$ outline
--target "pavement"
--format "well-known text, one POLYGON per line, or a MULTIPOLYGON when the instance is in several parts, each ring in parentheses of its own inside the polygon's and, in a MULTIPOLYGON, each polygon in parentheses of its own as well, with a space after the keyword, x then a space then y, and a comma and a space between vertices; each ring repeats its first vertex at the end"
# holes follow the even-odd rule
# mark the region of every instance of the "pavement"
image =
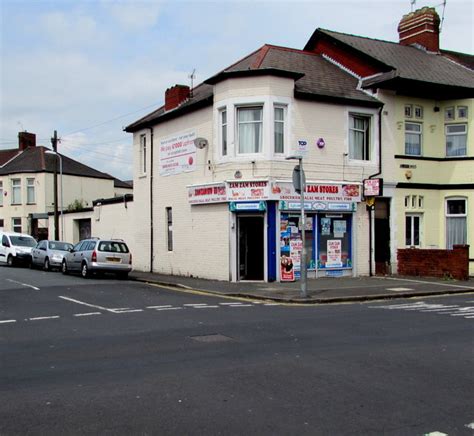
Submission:
POLYGON ((191 277, 177 276, 146 272, 134 271, 130 274, 130 279, 138 281, 176 288, 176 289, 198 291, 210 294, 297 304, 317 304, 392 299, 468 293, 474 292, 474 278, 464 281, 419 277, 388 276, 333 278, 308 278, 307 283, 307 297, 302 296, 300 282, 255 282, 249 281, 229 282, 191 277))

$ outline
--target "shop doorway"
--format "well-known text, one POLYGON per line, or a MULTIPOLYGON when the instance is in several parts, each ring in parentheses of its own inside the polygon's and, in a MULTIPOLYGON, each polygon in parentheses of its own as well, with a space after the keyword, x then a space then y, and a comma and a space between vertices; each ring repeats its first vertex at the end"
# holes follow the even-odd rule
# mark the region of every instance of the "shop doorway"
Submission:
POLYGON ((264 280, 264 217, 260 215, 246 216, 241 216, 237 215, 238 237, 238 280, 264 280))
POLYGON ((390 240, 390 199, 386 198, 377 198, 375 204, 375 224, 374 235, 375 242, 374 246, 375 266, 375 271, 376 275, 384 275, 391 274, 390 240))

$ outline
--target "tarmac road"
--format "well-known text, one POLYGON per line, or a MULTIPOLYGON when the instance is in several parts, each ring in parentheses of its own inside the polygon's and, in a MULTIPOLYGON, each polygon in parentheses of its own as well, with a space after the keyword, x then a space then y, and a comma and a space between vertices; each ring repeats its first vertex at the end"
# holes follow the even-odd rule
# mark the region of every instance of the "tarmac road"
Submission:
POLYGON ((474 340, 474 294, 444 297, 318 306, 292 306, 179 292, 135 282, 110 279, 90 279, 18 268, 0 267, 0 434, 202 434, 421 435, 439 432, 451 435, 472 435, 474 424, 474 340))

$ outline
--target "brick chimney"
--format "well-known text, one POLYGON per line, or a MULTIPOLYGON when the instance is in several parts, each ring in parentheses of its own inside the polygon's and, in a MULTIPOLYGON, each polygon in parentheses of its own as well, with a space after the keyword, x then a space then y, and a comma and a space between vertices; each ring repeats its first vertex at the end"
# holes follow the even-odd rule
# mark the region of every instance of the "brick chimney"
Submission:
POLYGON ((18 133, 19 145, 19 150, 24 150, 29 147, 35 147, 36 145, 36 135, 25 131, 26 132, 20 132, 18 133))
POLYGON ((403 16, 398 26, 399 38, 399 43, 402 45, 409 45, 416 44, 420 45, 430 52, 439 52, 439 30, 440 20, 439 16, 434 8, 425 7, 403 16))
POLYGON ((165 111, 171 110, 177 107, 182 103, 188 99, 190 95, 190 88, 185 85, 177 85, 167 89, 165 93, 165 111))

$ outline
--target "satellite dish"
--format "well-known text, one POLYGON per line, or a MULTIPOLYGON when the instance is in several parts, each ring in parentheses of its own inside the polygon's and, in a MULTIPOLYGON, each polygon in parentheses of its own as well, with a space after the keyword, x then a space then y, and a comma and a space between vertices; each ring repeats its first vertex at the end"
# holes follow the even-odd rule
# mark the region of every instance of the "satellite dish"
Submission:
POLYGON ((204 147, 208 146, 208 140, 204 138, 200 137, 199 137, 194 140, 194 146, 195 144, 196 148, 201 149, 206 148, 204 147))

